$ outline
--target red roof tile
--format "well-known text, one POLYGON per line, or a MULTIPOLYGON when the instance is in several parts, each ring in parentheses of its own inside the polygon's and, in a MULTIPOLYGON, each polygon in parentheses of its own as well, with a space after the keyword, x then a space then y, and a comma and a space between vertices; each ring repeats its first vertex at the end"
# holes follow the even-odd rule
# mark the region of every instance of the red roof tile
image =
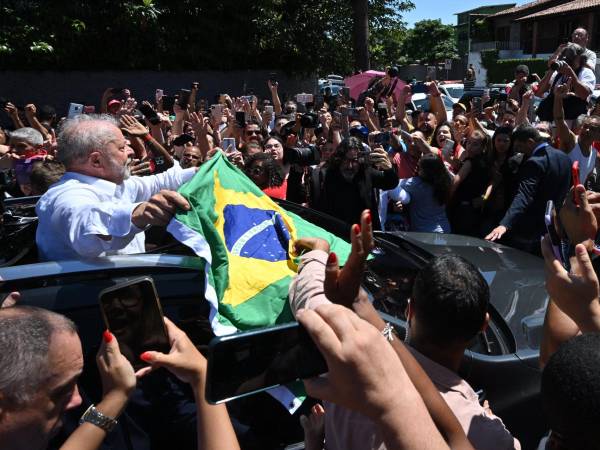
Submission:
POLYGON ((569 12, 573 12, 587 9, 600 6, 600 0, 573 0, 568 2, 522 17, 516 20, 525 20, 547 16, 556 15, 569 12))
POLYGON ((496 17, 520 12, 528 9, 555 0, 534 0, 536 1, 529 2, 522 5, 517 6, 495 13, 487 17, 496 17))

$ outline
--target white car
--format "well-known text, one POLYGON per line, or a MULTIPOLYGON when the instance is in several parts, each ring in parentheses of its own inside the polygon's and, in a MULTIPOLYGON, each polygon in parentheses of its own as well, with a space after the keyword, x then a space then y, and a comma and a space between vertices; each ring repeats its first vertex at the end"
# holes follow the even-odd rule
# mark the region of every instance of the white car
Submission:
POLYGON ((447 84, 443 84, 437 85, 441 93, 449 97, 454 103, 458 102, 461 97, 463 96, 464 92, 464 84, 460 83, 451 83, 447 84))
MULTIPOLYGON (((429 100, 426 93, 417 93, 412 95, 411 100, 412 104, 414 105, 413 110, 430 111, 429 100)), ((451 98, 444 94, 442 94, 441 97, 445 107, 447 114, 447 120, 451 121, 453 117, 453 111, 452 107, 455 102, 451 98)))

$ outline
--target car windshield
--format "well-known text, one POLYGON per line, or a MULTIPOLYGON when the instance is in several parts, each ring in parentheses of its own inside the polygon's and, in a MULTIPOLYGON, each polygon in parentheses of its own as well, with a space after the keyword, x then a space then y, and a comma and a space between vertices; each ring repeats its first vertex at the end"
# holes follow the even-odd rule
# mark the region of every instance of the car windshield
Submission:
POLYGON ((456 87, 446 87, 446 89, 449 95, 453 98, 457 99, 461 98, 464 93, 464 88, 456 87))

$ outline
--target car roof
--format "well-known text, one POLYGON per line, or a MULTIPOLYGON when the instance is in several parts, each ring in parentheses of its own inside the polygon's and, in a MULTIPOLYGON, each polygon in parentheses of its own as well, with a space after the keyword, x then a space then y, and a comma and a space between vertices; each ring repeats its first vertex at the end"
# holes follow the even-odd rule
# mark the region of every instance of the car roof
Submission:
POLYGON ((8 267, 0 269, 0 282, 17 280, 28 278, 46 277, 72 273, 93 272, 105 271, 115 269, 144 268, 171 268, 199 270, 204 266, 202 261, 199 257, 164 254, 137 254, 135 255, 118 255, 86 260, 74 260, 52 261, 8 267))

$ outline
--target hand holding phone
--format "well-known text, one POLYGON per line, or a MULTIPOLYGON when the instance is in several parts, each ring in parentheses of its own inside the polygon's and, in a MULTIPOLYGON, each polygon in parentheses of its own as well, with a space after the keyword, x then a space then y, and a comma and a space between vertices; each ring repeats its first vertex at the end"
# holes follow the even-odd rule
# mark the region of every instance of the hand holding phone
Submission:
POLYGON ((134 369, 138 370, 146 365, 140 358, 141 353, 148 351, 159 351, 167 354, 170 347, 163 316, 162 310, 153 280, 149 276, 121 283, 102 291, 99 295, 100 308, 107 329, 116 336, 122 353, 131 363, 134 369))
POLYGON ((558 234, 554 225, 554 204, 552 200, 548 200, 545 212, 545 223, 548 234, 550 238, 551 243, 553 252, 556 258, 562 263, 563 261, 560 250, 561 242, 560 238, 558 234))

